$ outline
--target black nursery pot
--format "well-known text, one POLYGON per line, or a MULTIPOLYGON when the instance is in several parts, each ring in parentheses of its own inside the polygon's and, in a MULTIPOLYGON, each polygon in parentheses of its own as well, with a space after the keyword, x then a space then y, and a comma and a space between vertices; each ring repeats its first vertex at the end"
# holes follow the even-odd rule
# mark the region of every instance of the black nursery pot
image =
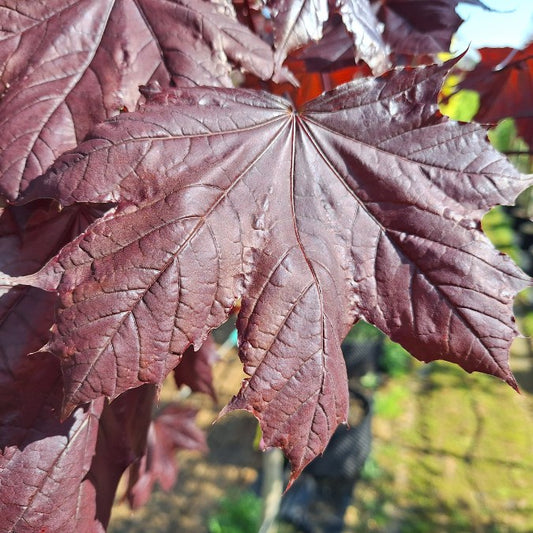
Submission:
POLYGON ((283 497, 279 516, 283 521, 291 523, 300 533, 342 533, 345 511, 351 501, 355 484, 360 477, 365 462, 371 450, 372 436, 371 430, 372 408, 372 401, 359 391, 350 389, 351 409, 361 409, 359 423, 350 427, 341 426, 337 429, 323 455, 314 460, 304 471, 291 488, 283 497))

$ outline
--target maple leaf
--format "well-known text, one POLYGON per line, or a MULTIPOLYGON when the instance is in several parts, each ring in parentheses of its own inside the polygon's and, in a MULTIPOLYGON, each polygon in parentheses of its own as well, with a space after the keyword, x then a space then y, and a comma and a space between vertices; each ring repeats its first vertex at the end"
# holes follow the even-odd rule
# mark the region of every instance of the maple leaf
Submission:
POLYGON ((466 72, 465 77, 459 85, 458 89, 469 89, 479 92, 481 104, 475 117, 478 121, 489 124, 495 124, 503 118, 511 117, 515 119, 519 133, 529 145, 533 145, 533 101, 531 87, 533 78, 532 74, 533 62, 533 43, 523 50, 519 50, 508 48, 485 48, 480 50, 481 60, 471 72, 466 72))
POLYGON ((33 178, 45 171, 59 154, 76 146, 94 124, 116 114, 123 108, 134 109, 139 99, 138 86, 158 81, 161 85, 211 85, 232 87, 231 73, 232 65, 242 67, 262 78, 269 78, 273 71, 273 56, 271 48, 237 20, 229 5, 222 6, 203 0, 139 0, 135 1, 111 0, 52 0, 45 2, 19 2, 15 0, 0 0, 0 150, 2 154, 0 165, 0 192, 10 199, 15 199, 33 178))
MULTIPOLYGON (((354 64, 352 45, 350 36, 346 32, 340 18, 335 17, 332 24, 328 21, 323 38, 317 43, 312 43, 292 54, 287 58, 286 65, 297 80, 297 84, 268 82, 268 91, 274 94, 281 95, 291 100, 297 107, 315 98, 324 92, 357 78, 372 75, 369 68, 365 63, 354 64), (326 61, 328 55, 330 60, 326 61)), ((246 87, 265 89, 265 82, 255 84, 246 83, 246 87)))
MULTIPOLYGON (((306 72, 328 72, 346 67, 354 67, 353 41, 346 29, 340 15, 333 14, 324 27, 323 35, 320 41, 310 43, 305 47, 292 54, 292 58, 305 61, 306 72)), ((366 76, 372 73, 367 71, 366 76)))
MULTIPOLYGON (((269 92, 290 98, 297 107, 325 92, 356 78, 371 75, 371 69, 364 63, 354 64, 353 40, 346 30, 340 14, 333 14, 324 27, 324 33, 322 39, 317 42, 312 42, 289 55, 286 61, 286 65, 297 80, 297 84, 282 83, 284 84, 269 82, 268 87, 269 92)), ((264 82, 262 87, 258 83, 258 88, 264 88, 264 82)), ((256 88, 252 85, 247 87, 256 88)))
POLYGON ((27 197, 53 197, 65 205, 77 202, 116 202, 118 206, 68 245, 36 275, 11 280, 58 291, 61 303, 50 341, 45 348, 61 357, 66 389, 65 412, 100 395, 114 397, 145 382, 160 383, 192 342, 198 349, 210 330, 224 322, 238 297, 242 299, 238 322, 240 356, 249 377, 227 409, 250 410, 262 424, 264 446, 281 446, 292 462, 293 478, 324 448, 338 424, 347 420, 348 392, 340 342, 357 319, 371 322, 421 360, 447 359, 470 371, 488 372, 516 386, 508 365, 508 348, 516 334, 511 307, 514 294, 526 285, 526 277, 509 258, 497 252, 480 230, 480 217, 496 203, 510 203, 533 179, 521 175, 487 142, 485 131, 479 125, 455 123, 438 113, 437 99, 448 65, 392 71, 377 79, 365 78, 339 87, 296 110, 284 99, 253 90, 197 88, 174 90, 157 95, 138 112, 123 114, 95 128, 87 141, 61 158, 44 177, 33 182, 27 197))
MULTIPOLYGON (((455 9, 461 0, 434 0, 430 2, 426 0, 375 0, 375 4, 379 5, 378 17, 385 24, 384 37, 386 41, 397 54, 419 55, 432 54, 449 50, 451 38, 463 21, 455 11, 455 9)), ((466 2, 488 10, 492 10, 478 0, 466 0, 466 2)))
POLYGON ((216 402, 216 395, 213 385, 212 366, 219 358, 214 340, 209 336, 197 352, 190 347, 185 351, 179 364, 174 370, 173 374, 175 383, 178 388, 184 385, 188 385, 193 392, 201 392, 207 394, 216 402))
MULTIPOLYGON (((117 485, 124 471, 134 462, 144 460, 156 386, 147 385, 125 392, 112 404, 103 406, 101 401, 78 409, 62 424, 59 420, 63 390, 59 361, 48 354, 30 358, 27 354, 41 348, 53 323, 57 298, 55 294, 21 286, 13 288, 0 297, 0 446, 0 468, 9 473, 0 487, 0 503, 4 527, 18 532, 41 530, 60 531, 74 528, 82 533, 93 533, 104 530, 108 523, 117 485), (61 501, 60 510, 50 508, 49 501, 61 501), (66 493, 77 496, 63 501, 66 493)), ((59 211, 53 202, 41 201, 22 206, 4 208, 0 218, 0 265, 4 271, 21 274, 35 270, 56 252, 61 245, 75 237, 93 220, 105 212, 106 206, 73 206, 59 211)), ((203 371, 201 385, 209 385, 210 367, 203 371)), ((210 356, 200 349, 199 356, 205 365, 210 356)), ((158 469, 157 455, 151 462, 151 469, 158 469)), ((184 423, 187 436, 192 430, 184 423)), ((208 353, 209 342, 204 351, 208 353)))
MULTIPOLYGON (((104 530, 93 518, 92 497, 89 485, 84 479, 89 469, 94 449, 102 400, 96 400, 93 404, 80 407, 62 424, 59 420, 63 391, 59 361, 48 354, 30 358, 27 354, 38 349, 47 338, 53 321, 57 297, 54 293, 45 293, 30 287, 16 287, 2 293, 0 299, 0 468, 4 473, 0 487, 0 508, 3 530, 21 533, 39 531, 61 531, 75 529, 83 533, 104 530), (64 494, 69 494, 73 497, 64 502, 64 494), (51 505, 52 500, 58 502, 57 507, 51 505)), ((3 271, 19 274, 30 272, 50 258, 60 247, 87 226, 87 222, 94 219, 95 210, 85 206, 68 208, 60 212, 48 202, 40 202, 30 206, 4 208, 0 218, 0 265, 3 271)))
POLYGON ((113 402, 105 405, 100 418, 95 453, 86 480, 94 488, 96 507, 93 514, 105 528, 108 524, 117 486, 124 472, 133 465, 142 461, 146 453, 148 432, 151 424, 153 403, 156 396, 156 387, 152 385, 145 385, 134 389, 127 391, 113 402))
MULTIPOLYGON (((274 32, 275 58, 276 68, 280 68, 288 53, 306 44, 310 41, 318 41, 322 38, 324 23, 329 19, 329 0, 273 0, 268 3, 271 10, 274 24, 274 32)), ((363 59, 375 73, 381 73, 390 66, 387 56, 387 51, 378 28, 377 21, 368 0, 336 0, 335 6, 342 18, 345 27, 353 36, 352 42, 355 47, 355 60, 363 59)))
POLYGON ((91 515, 85 513, 84 505, 89 504, 84 479, 90 465, 95 443, 102 400, 96 400, 88 406, 78 407, 65 422, 59 423, 59 414, 63 393, 60 368, 57 359, 48 355, 32 359, 25 357, 27 351, 38 347, 39 336, 45 337, 53 316, 55 295, 25 287, 16 287, 0 298, 0 403, 2 415, 0 419, 0 468, 4 474, 0 486, 0 511, 2 515, 2 528, 19 533, 32 533, 46 527, 51 531, 63 531, 74 527, 81 532, 97 531, 88 527, 91 515), (75 496, 64 502, 64 494, 75 496), (57 507, 51 506, 50 501, 58 501, 57 507))
MULTIPOLYGON (((40 348, 47 338, 54 319, 57 297, 54 293, 46 294, 29 287, 20 287, 0 290, 0 384, 0 423, 7 422, 2 427, 2 442, 15 441, 22 428, 26 431, 34 421, 36 410, 41 409, 40 402, 49 403, 51 394, 48 386, 42 398, 34 388, 36 383, 46 383, 53 379, 47 378, 49 365, 45 362, 33 361, 26 355, 40 348), (44 375, 40 376, 41 365, 44 375)), ((65 244, 87 227, 90 222, 102 214, 102 210, 85 206, 74 206, 60 211, 48 202, 36 202, 30 206, 8 207, 0 212, 0 267, 2 271, 20 275, 34 271, 41 266, 65 244)), ((47 406, 44 412, 48 417, 52 413, 47 406)))
MULTIPOLYGON (((61 424, 50 417, 50 404, 46 401, 41 404, 41 410, 35 418, 25 420, 25 438, 9 445, 0 456, 0 467, 5 474, 0 487, 0 510, 2 514, 2 525, 6 531, 15 531, 19 533, 33 533, 37 531, 67 531, 74 527, 76 531, 90 533, 104 529, 93 528, 91 516, 87 511, 90 506, 90 498, 84 478, 89 469, 97 435, 99 413, 103 404, 103 399, 99 399, 88 406, 77 408, 69 420, 61 424)), ((29 373, 19 376, 39 390, 39 400, 48 393, 58 399, 61 395, 61 383, 59 369, 56 364, 56 373, 51 380, 32 381, 29 373)), ((37 375, 42 378, 44 373, 41 369, 37 375)), ((34 391, 26 390, 29 395, 34 391)), ((3 430, 0 435, 3 441, 3 430)))
POLYGON ((126 496, 132 508, 136 509, 147 503, 156 481, 164 491, 170 490, 175 484, 178 473, 178 465, 176 461, 176 452, 180 450, 194 450, 202 452, 208 451, 204 432, 198 428, 195 422, 197 411, 191 408, 181 406, 177 404, 170 404, 163 408, 156 416, 150 426, 146 451, 141 460, 130 467, 128 479, 128 487, 126 496))

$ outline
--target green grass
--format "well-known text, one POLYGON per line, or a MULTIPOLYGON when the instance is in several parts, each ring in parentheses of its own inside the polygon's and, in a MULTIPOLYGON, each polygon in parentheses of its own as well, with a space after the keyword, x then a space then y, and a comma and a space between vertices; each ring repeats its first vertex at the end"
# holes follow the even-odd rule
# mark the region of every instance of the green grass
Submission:
POLYGON ((209 519, 208 526, 209 533, 256 533, 261 525, 262 500, 252 492, 243 492, 226 497, 220 502, 218 511, 209 519))
POLYGON ((533 401, 527 393, 518 395, 502 382, 481 374, 468 374, 451 364, 436 362, 429 365, 416 364, 412 373, 391 381, 376 393, 374 425, 375 435, 370 475, 363 477, 355 492, 354 514, 358 518, 346 527, 345 533, 370 533, 390 530, 405 533, 522 533, 533 531, 533 484, 531 450, 533 446, 533 401))

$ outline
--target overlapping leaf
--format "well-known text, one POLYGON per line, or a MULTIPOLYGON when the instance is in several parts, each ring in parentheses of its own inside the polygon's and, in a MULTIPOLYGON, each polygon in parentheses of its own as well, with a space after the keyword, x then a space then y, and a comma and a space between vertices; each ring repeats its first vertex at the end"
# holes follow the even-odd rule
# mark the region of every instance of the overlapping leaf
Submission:
MULTIPOLYGON (((104 530, 94 519, 94 505, 90 488, 84 480, 90 466, 95 444, 98 427, 98 419, 103 403, 101 398, 88 406, 77 408, 69 420, 61 424, 55 418, 55 425, 50 424, 53 419, 49 416, 43 425, 42 415, 37 417, 32 425, 26 428, 25 438, 6 449, 0 457, 0 466, 4 474, 0 488, 0 510, 2 514, 2 525, 6 531, 14 531, 22 533, 32 533, 36 531, 67 531, 73 527, 83 533, 91 533, 104 530)), ((57 400, 61 393, 59 370, 56 365, 56 375, 50 380, 34 381, 33 385, 39 392, 39 399, 48 392, 57 400)), ((42 412, 51 410, 51 405, 46 401, 41 405, 42 412)), ((41 369, 36 376, 43 378, 43 373, 41 369)), ((26 374, 26 383, 32 382, 26 374)), ((56 361, 49 360, 50 366, 56 361)))
MULTIPOLYGON (((62 424, 59 419, 63 393, 63 387, 59 362, 49 354, 30 358, 27 354, 39 349, 47 338, 53 321, 57 297, 55 293, 45 293, 30 287, 16 287, 0 295, 0 469, 3 473, 0 489, 0 510, 3 530, 21 533, 45 530, 60 531, 73 528, 81 532, 93 533, 104 529, 96 520, 90 482, 83 481, 92 461, 102 401, 97 399, 92 405, 80 407, 62 424), (65 501, 65 493, 72 497, 65 501)), ((87 226, 87 221, 95 218, 91 209, 74 207, 59 211, 47 202, 36 205, 5 209, 0 218, 0 264, 3 271, 18 274, 30 272, 43 263, 56 252, 60 244, 67 242, 87 226)))
POLYGON ((480 93, 481 104, 475 118, 481 122, 494 124, 505 117, 513 117, 516 121, 520 134, 529 145, 533 145, 533 43, 523 50, 517 50, 509 48, 487 48, 480 50, 481 60, 474 70, 467 73, 459 88, 475 90, 480 93))
POLYGON ((206 452, 207 446, 204 432, 196 424, 196 410, 171 403, 161 410, 155 417, 149 428, 148 438, 146 451, 141 460, 133 465, 129 470, 127 497, 131 507, 136 509, 145 504, 148 500, 155 484, 158 483, 162 489, 168 491, 174 486, 178 475, 178 464, 176 460, 176 452, 180 450, 192 450, 206 452))
POLYGON ((230 7, 202 0, 52 0, 45 2, 20 2, 16 0, 0 0, 0 150, 2 154, 0 165, 0 193, 13 200, 34 177, 40 174, 64 151, 74 147, 94 124, 117 113, 123 108, 134 109, 139 99, 137 86, 157 81, 161 84, 233 86, 230 76, 232 65, 242 67, 263 78, 269 78, 273 70, 273 55, 269 46, 238 22, 230 7))
MULTIPOLYGON (((274 22, 274 42, 276 50, 275 59, 278 69, 289 52, 302 46, 311 41, 319 41, 322 37, 324 23, 329 19, 329 0, 273 0, 268 4, 271 8, 274 22)), ((362 59, 377 73, 381 73, 389 66, 386 49, 379 31, 377 21, 368 0, 338 0, 335 4, 348 31, 352 34, 356 60, 362 59)))
MULTIPOLYGON (((333 14, 324 27, 324 34, 320 41, 311 43, 304 48, 291 55, 296 59, 304 61, 309 72, 327 72, 345 67, 354 67, 353 45, 352 40, 347 31, 340 15, 333 14)), ((370 75, 369 71, 366 75, 370 75)))
MULTIPOLYGON (((418 55, 433 54, 449 50, 451 38, 462 22, 455 9, 460 0, 434 0, 430 2, 426 0, 374 0, 374 4, 380 4, 378 15, 385 25, 384 37, 394 51, 399 54, 418 55)), ((468 0, 464 2, 488 9, 480 0, 468 0)))
POLYGON ((526 278, 506 256, 497 253, 479 229, 481 215, 496 203, 510 203, 532 180, 521 175, 486 142, 485 133, 478 125, 454 123, 439 114, 435 103, 447 66, 393 71, 380 78, 348 83, 297 110, 281 98, 254 91, 194 88, 161 93, 139 112, 122 115, 96 128, 88 141, 63 156, 44 178, 33 183, 28 196, 52 196, 63 203, 116 201, 118 209, 98 221, 57 255, 39 275, 21 280, 60 291, 61 307, 48 349, 61 357, 66 384, 66 410, 101 394, 111 397, 146 382, 161 382, 190 343, 200 346, 210 330, 225 321, 236 299, 243 298, 238 321, 240 355, 249 378, 228 408, 249 409, 261 422, 265 446, 281 446, 292 461, 294 476, 324 448, 338 423, 346 420, 347 385, 340 343, 353 323, 361 318, 373 323, 423 361, 441 358, 459 363, 465 370, 489 372, 516 386, 507 362, 509 346, 516 333, 511 308, 514 293, 524 286, 526 278))
POLYGON ((93 500, 93 515, 102 526, 106 529, 109 520, 117 486, 123 474, 128 467, 140 463, 146 452, 148 431, 151 423, 153 405, 156 394, 156 387, 152 385, 145 385, 126 392, 115 401, 104 406, 99 422, 95 453, 85 480, 94 489, 93 500))
POLYGON ((373 73, 365 63, 354 64, 354 58, 352 37, 347 32, 339 14, 333 14, 324 27, 324 35, 320 41, 311 43, 289 55, 285 63, 287 67, 297 80, 298 84, 290 83, 258 82, 256 86, 246 85, 251 88, 263 88, 268 87, 269 92, 289 98, 298 107, 315 98, 326 91, 331 90, 339 85, 361 77, 369 76, 373 73))
POLYGON ((218 359, 216 344, 210 335, 197 352, 190 347, 185 351, 179 364, 174 370, 174 380, 178 388, 184 385, 188 386, 194 392, 201 392, 206 394, 216 401, 216 395, 213 385, 212 366, 218 359))
POLYGON ((0 468, 3 473, 0 489, 0 511, 4 530, 28 533, 46 528, 51 531, 60 531, 74 527, 81 532, 98 532, 97 523, 93 528, 91 499, 86 496, 88 487, 84 480, 90 466, 94 449, 102 400, 96 400, 89 406, 80 407, 62 424, 59 419, 63 390, 59 362, 50 355, 29 359, 25 354, 39 347, 39 338, 45 338, 53 318, 55 295, 25 287, 17 287, 0 298, 0 339, 2 348, 0 354, 0 401, 1 409, 0 430, 0 468), (72 497, 65 501, 65 493, 72 497))

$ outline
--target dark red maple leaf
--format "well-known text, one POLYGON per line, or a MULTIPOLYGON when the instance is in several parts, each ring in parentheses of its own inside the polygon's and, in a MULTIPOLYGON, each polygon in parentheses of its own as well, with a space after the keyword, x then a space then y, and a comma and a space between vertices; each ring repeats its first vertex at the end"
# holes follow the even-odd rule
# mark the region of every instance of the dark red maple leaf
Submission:
MULTIPOLYGON (((329 17, 329 0, 272 0, 267 3, 271 11, 273 22, 276 69, 280 67, 288 53, 307 44, 311 41, 318 41, 322 38, 324 25, 329 17)), ((375 16, 368 0, 337 0, 334 7, 340 14, 346 28, 352 35, 352 46, 356 47, 352 54, 356 61, 362 59, 377 73, 381 73, 390 65, 387 56, 387 52, 380 33, 375 16)))
MULTIPOLYGON (((53 321, 57 297, 55 293, 44 293, 29 287, 16 287, 0 295, 0 469, 3 473, 0 485, 0 511, 2 530, 20 533, 39 531, 41 527, 51 531, 64 531, 72 529, 85 533, 103 531, 101 524, 94 520, 94 507, 90 483, 83 481, 90 467, 96 441, 99 416, 103 405, 101 399, 79 408, 63 423, 59 421, 63 392, 59 361, 48 354, 30 358, 28 354, 38 349, 46 339, 53 321)), ((36 205, 5 208, 0 217, 0 265, 3 271, 19 274, 30 272, 54 254, 60 246, 78 234, 95 216, 96 210, 85 206, 68 208, 60 212, 48 202, 41 202, 36 205)))
POLYGON ((208 451, 204 432, 198 428, 195 422, 197 410, 175 404, 170 404, 161 410, 156 416, 150 426, 146 452, 140 461, 132 465, 129 472, 128 485, 126 496, 132 508, 137 509, 147 502, 155 484, 159 484, 163 490, 169 491, 176 482, 178 472, 178 464, 176 460, 176 452, 180 450, 194 450, 204 452, 208 451))
MULTIPOLYGON (((2 528, 19 533, 33 533, 44 527, 51 531, 68 531, 72 528, 83 533, 93 533, 104 529, 94 521, 92 495, 84 479, 90 467, 98 429, 98 419, 103 403, 103 399, 96 400, 87 406, 77 408, 68 420, 60 424, 57 418, 50 416, 51 406, 46 398, 34 419, 25 419, 25 437, 17 442, 10 441, 0 456, 0 467, 3 473, 0 489, 0 510, 2 514, 2 528)), ((56 400, 61 398, 61 385, 59 369, 52 358, 46 362, 41 361, 40 367, 33 375, 42 379, 33 381, 30 372, 18 376, 40 392, 34 401, 42 400, 47 393, 56 400), (47 364, 51 379, 43 379, 44 368, 47 364)), ((0 432, 3 443, 4 432, 2 427, 0 432)))
MULTIPOLYGON (((54 293, 44 294, 29 287, 16 287, 9 290, 1 290, 0 300, 0 424, 7 424, 2 426, 2 442, 17 442, 20 431, 24 434, 39 415, 39 410, 43 408, 41 403, 49 403, 44 409, 45 418, 60 409, 61 402, 53 407, 52 397, 61 398, 62 388, 60 382, 52 394, 50 387, 60 380, 57 367, 44 361, 29 359, 28 354, 40 348, 49 336, 49 330, 54 321, 57 297, 54 293), (43 392, 34 386, 43 382, 43 392)), ((59 211, 56 206, 47 201, 25 206, 4 208, 0 214, 0 269, 13 275, 26 274, 41 266, 56 253, 59 249, 86 228, 90 222, 102 214, 102 210, 85 206, 75 206, 59 211)), ((55 428, 57 420, 51 422, 55 428)))
MULTIPOLYGON (((323 35, 320 41, 310 43, 304 48, 292 54, 292 58, 304 60, 307 72, 327 72, 341 68, 350 67, 354 67, 353 40, 348 33, 340 15, 334 13, 327 22, 324 27, 323 35)), ((367 72, 368 76, 372 72, 367 72)))
POLYGON ((340 15, 334 14, 325 25, 323 38, 318 42, 312 42, 297 51, 290 54, 286 61, 286 65, 299 84, 266 82, 259 82, 256 87, 247 82, 246 87, 257 88, 268 88, 269 92, 290 98, 296 106, 302 105, 323 93, 356 78, 371 75, 371 69, 364 63, 354 64, 353 40, 346 30, 340 15))
POLYGON ((533 180, 520 174, 487 143, 484 129, 474 124, 457 124, 438 113, 436 99, 449 65, 392 71, 381 77, 348 83, 296 110, 282 98, 255 91, 200 88, 183 89, 157 94, 140 112, 123 114, 94 129, 89 140, 61 158, 43 178, 33 182, 27 197, 56 197, 64 206, 76 202, 116 202, 118 206, 65 247, 38 275, 12 280, 59 291, 61 304, 47 349, 62 359, 66 392, 65 411, 101 395, 112 397, 146 382, 160 383, 191 343, 199 347, 210 330, 225 321, 237 298, 243 299, 238 321, 240 355, 249 378, 227 409, 249 409, 261 422, 265 446, 281 446, 293 464, 293 479, 326 445, 337 424, 347 419, 348 392, 340 343, 354 322, 363 317, 424 361, 440 358, 459 363, 465 370, 489 372, 516 386, 507 362, 509 346, 516 334, 511 307, 514 294, 525 285, 527 277, 505 256, 496 251, 480 230, 480 217, 495 203, 509 203, 533 180))
MULTIPOLYGON (((49 354, 28 357, 28 353, 38 350, 46 339, 53 323, 57 298, 55 294, 21 286, 13 288, 0 297, 0 450, 0 467, 6 474, 0 488, 0 507, 3 529, 22 533, 44 528, 49 531, 64 531, 74 529, 82 533, 103 532, 108 523, 117 485, 124 471, 134 462, 145 464, 147 437, 155 394, 155 385, 146 385, 126 392, 110 405, 104 405, 100 399, 78 409, 64 422, 60 422, 59 417, 63 395, 63 384, 59 361, 49 354), (50 501, 58 501, 57 509, 50 505, 50 501)), ((54 203, 43 201, 17 207, 4 208, 0 218, 0 265, 2 270, 16 274, 31 272, 54 254, 60 246, 78 235, 90 222, 105 212, 105 207, 87 206, 72 206, 59 211, 54 203)), ((194 434, 188 419, 182 422, 176 424, 176 431, 184 429, 184 442, 194 434)), ((151 471, 166 468, 171 460, 164 456, 160 465, 157 455, 151 462, 151 471)), ((208 354, 200 352, 200 358, 207 365, 208 354)), ((207 386, 206 374, 211 371, 207 367, 202 375, 207 386)))
MULTIPOLYGON (((375 5, 379 5, 378 17, 385 24, 384 37, 396 54, 418 55, 433 54, 449 50, 451 38, 463 21, 454 10, 461 0, 374 0, 375 5)), ((468 0, 466 2, 486 9, 490 9, 478 0, 468 0)))
POLYGON ((508 48, 485 48, 480 50, 481 60, 471 72, 466 72, 465 77, 460 84, 458 89, 469 89, 479 92, 481 104, 475 118, 482 123, 495 124, 500 120, 507 117, 511 117, 515 119, 520 134, 529 145, 533 145, 533 43, 523 50, 519 50, 508 48))
POLYGON ((50 355, 30 359, 25 357, 27 350, 36 349, 39 336, 45 337, 53 316, 55 295, 43 293, 27 287, 19 287, 0 297, 0 341, 2 347, 0 353, 0 469, 3 473, 0 485, 0 508, 2 529, 19 533, 32 533, 45 526, 51 531, 66 531, 73 527, 79 532, 92 533, 98 530, 91 519, 95 514, 85 513, 91 502, 84 479, 92 460, 98 427, 98 419, 103 403, 101 399, 76 409, 66 421, 61 423, 59 419, 63 391, 59 361, 50 355))
POLYGON ((189 386, 193 392, 201 392, 207 394, 216 402, 216 395, 213 385, 212 366, 218 359, 217 349, 214 341, 210 335, 197 352, 191 346, 185 351, 179 364, 174 370, 174 379, 178 388, 184 385, 189 386))
POLYGON ((86 480, 94 490, 95 511, 92 513, 105 528, 108 524, 117 486, 123 474, 130 466, 143 460, 146 453, 148 432, 151 423, 153 403, 156 396, 156 387, 152 385, 146 385, 125 392, 113 402, 105 405, 100 418, 95 453, 86 480))
POLYGON ((63 151, 75 147, 94 124, 118 113, 122 108, 135 109, 139 98, 137 86, 157 81, 161 84, 234 86, 230 77, 232 66, 242 67, 262 78, 269 78, 273 71, 273 56, 271 48, 238 21, 229 4, 224 5, 202 0, 50 0, 46 2, 20 2, 16 0, 0 0, 0 150, 2 157, 0 164, 0 192, 10 199, 16 198, 32 179, 43 172, 63 151))

